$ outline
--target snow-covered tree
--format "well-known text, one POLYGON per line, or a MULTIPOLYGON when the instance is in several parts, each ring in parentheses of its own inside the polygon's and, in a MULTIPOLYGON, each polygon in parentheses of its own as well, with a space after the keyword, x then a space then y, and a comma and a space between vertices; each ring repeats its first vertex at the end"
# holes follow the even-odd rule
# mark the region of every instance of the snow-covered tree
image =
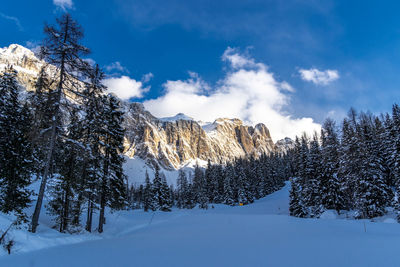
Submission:
POLYGON ((22 219, 26 219, 23 210, 30 202, 30 191, 26 188, 31 182, 31 173, 33 169, 32 148, 29 138, 29 134, 31 130, 31 116, 28 106, 21 103, 19 99, 19 88, 16 79, 17 72, 11 67, 7 67, 4 72, 0 77, 0 210, 5 213, 14 212, 22 219))

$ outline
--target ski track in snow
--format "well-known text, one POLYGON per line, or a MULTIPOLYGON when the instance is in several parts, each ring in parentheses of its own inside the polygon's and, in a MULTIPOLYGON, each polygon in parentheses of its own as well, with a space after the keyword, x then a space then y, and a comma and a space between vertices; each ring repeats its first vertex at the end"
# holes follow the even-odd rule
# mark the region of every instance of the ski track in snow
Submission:
MULTIPOLYGON (((52 247, 40 249, 34 247, 28 252, 19 252, 10 256, 6 255, 0 257, 0 266, 58 267, 71 266, 202 266, 319 266, 400 266, 400 255, 397 248, 400 241, 400 225, 396 223, 369 222, 365 220, 323 219, 301 219, 288 216, 289 185, 286 185, 283 189, 244 207, 233 207, 218 205, 207 210, 177 210, 167 213, 161 212, 125 211, 108 215, 104 235, 88 234, 77 235, 72 244, 64 245, 60 242, 52 247)), ((40 235, 47 232, 42 229, 40 235)), ((64 236, 74 238, 70 234, 64 236)), ((58 234, 58 238, 64 235, 58 234)))

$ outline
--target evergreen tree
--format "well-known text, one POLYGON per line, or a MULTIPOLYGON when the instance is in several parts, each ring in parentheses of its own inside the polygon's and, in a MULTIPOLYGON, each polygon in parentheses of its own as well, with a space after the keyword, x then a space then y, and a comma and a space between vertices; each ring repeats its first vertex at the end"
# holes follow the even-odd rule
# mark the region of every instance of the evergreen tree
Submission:
POLYGON ((224 182, 224 188, 223 203, 229 205, 234 205, 236 201, 235 201, 234 197, 234 193, 232 187, 232 179, 234 176, 234 168, 229 164, 228 164, 225 169, 224 182))
POLYGON ((96 202, 98 185, 102 174, 102 164, 104 156, 102 152, 103 148, 104 124, 104 116, 106 112, 106 103, 103 96, 105 89, 106 89, 102 82, 104 78, 104 74, 97 64, 88 74, 89 80, 86 84, 83 94, 83 110, 85 114, 85 122, 82 126, 82 141, 84 148, 82 163, 82 173, 76 184, 78 196, 74 209, 74 220, 75 224, 79 224, 79 219, 81 214, 83 202, 87 201, 87 209, 86 230, 91 233, 93 213, 97 206, 96 202))
POLYGON ((171 211, 172 204, 172 200, 171 193, 170 189, 167 183, 165 175, 162 172, 161 175, 161 179, 160 198, 161 198, 160 205, 160 210, 163 211, 171 211))
POLYGON ((343 182, 341 177, 339 177, 339 143, 335 127, 334 120, 328 119, 324 122, 321 132, 322 144, 322 161, 323 171, 321 177, 321 197, 322 203, 326 209, 334 209, 340 214, 340 210, 345 208, 345 201, 342 189, 343 182))
POLYGON ((289 209, 289 214, 292 216, 299 217, 303 218, 308 216, 308 213, 302 199, 301 192, 302 189, 298 183, 298 178, 294 178, 291 182, 290 196, 289 209))
POLYGON ((30 202, 30 191, 26 188, 31 182, 30 178, 32 169, 32 147, 29 141, 29 134, 31 130, 31 116, 28 106, 22 104, 19 100, 19 90, 16 78, 17 73, 13 68, 7 67, 0 79, 0 210, 5 213, 13 212, 17 214, 20 219, 25 219, 25 215, 22 210, 27 207, 30 202))
POLYGON ((188 183, 187 179, 186 174, 183 170, 179 170, 177 181, 177 207, 181 209, 182 208, 187 208, 185 203, 188 197, 188 183))
POLYGON ((84 70, 89 68, 88 63, 81 59, 81 56, 88 54, 89 50, 85 47, 78 43, 83 36, 83 32, 80 26, 73 20, 69 14, 64 14, 61 18, 57 19, 58 28, 51 26, 46 26, 44 30, 46 36, 41 51, 42 57, 49 63, 57 67, 58 72, 56 89, 54 93, 54 100, 52 110, 49 134, 49 141, 47 153, 44 163, 44 168, 43 175, 35 208, 32 218, 31 230, 34 234, 37 228, 41 209, 45 190, 57 145, 55 144, 59 138, 59 131, 62 125, 61 114, 62 103, 68 103, 68 101, 62 101, 67 95, 76 93, 79 87, 78 83, 84 70))
POLYGON ((193 186, 195 193, 195 197, 196 201, 199 205, 199 208, 203 209, 207 209, 208 207, 208 199, 206 182, 204 173, 203 172, 197 164, 194 171, 193 186))
POLYGON ((322 172, 321 165, 321 153, 317 133, 314 133, 313 139, 310 143, 310 147, 308 157, 308 161, 306 173, 307 177, 306 182, 304 189, 302 193, 304 197, 303 198, 303 202, 306 207, 308 207, 308 215, 311 217, 318 217, 323 209, 322 205, 322 201, 320 193, 321 189, 321 176, 322 172))
POLYGON ((240 163, 237 167, 236 170, 236 175, 238 183, 238 200, 239 204, 241 204, 245 205, 249 203, 250 202, 248 198, 248 192, 249 188, 244 170, 240 163))
POLYGON ((146 210, 146 213, 149 209, 154 210, 153 203, 153 196, 152 185, 147 171, 146 169, 145 178, 145 183, 143 201, 143 206, 145 212, 146 210))
POLYGON ((98 233, 103 232, 103 226, 105 222, 104 212, 107 205, 113 209, 123 209, 126 205, 126 192, 125 177, 122 166, 125 160, 122 154, 123 148, 124 129, 122 127, 123 117, 123 113, 120 109, 120 103, 114 95, 103 96, 104 105, 105 107, 103 117, 104 130, 102 138, 100 138, 102 146, 102 152, 103 156, 102 167, 103 172, 100 179, 101 179, 99 189, 99 207, 100 205, 98 233))
POLYGON ((360 125, 360 135, 362 138, 362 142, 360 145, 360 157, 362 161, 362 167, 357 181, 356 198, 356 207, 358 211, 358 218, 371 218, 383 215, 389 198, 387 185, 386 185, 382 170, 382 164, 377 152, 379 150, 378 145, 373 132, 371 117, 365 114, 361 114, 360 125))

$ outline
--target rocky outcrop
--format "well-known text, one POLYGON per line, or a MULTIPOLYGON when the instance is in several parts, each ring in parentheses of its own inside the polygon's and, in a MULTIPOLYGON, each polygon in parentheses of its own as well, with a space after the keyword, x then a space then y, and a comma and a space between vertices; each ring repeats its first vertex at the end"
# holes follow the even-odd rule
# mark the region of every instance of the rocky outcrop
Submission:
POLYGON ((286 138, 279 140, 275 143, 275 148, 277 152, 283 153, 287 153, 289 150, 294 149, 295 145, 295 142, 290 138, 286 137, 286 138))

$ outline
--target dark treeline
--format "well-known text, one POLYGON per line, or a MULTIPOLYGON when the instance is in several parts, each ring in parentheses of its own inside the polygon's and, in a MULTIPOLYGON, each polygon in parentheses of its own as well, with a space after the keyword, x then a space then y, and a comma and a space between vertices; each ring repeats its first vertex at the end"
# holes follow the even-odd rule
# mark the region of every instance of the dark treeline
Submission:
POLYGON ((168 187, 165 176, 156 168, 152 182, 146 172, 145 184, 135 188, 132 186, 129 191, 129 202, 131 207, 137 209, 143 209, 146 211, 162 210, 167 211, 173 206, 189 209, 194 208, 197 204, 200 208, 207 209, 211 203, 219 204, 236 205, 241 204, 246 205, 279 189, 284 185, 284 181, 293 174, 292 157, 288 154, 282 155, 277 153, 269 155, 263 155, 259 158, 239 159, 233 162, 225 165, 208 163, 205 169, 196 166, 193 173, 187 173, 182 170, 179 171, 176 188, 168 187))
POLYGON ((30 226, 31 232, 36 232, 45 195, 49 196, 50 201, 46 204, 46 211, 54 217, 55 225, 61 232, 78 230, 84 227, 92 232, 93 214, 98 211, 98 231, 102 233, 105 220, 104 212, 106 207, 113 209, 121 209, 126 207, 127 191, 126 178, 123 173, 122 166, 124 159, 122 155, 124 132, 122 125, 123 115, 119 101, 115 96, 106 94, 102 81, 104 75, 98 66, 91 66, 81 58, 89 53, 89 49, 79 43, 84 34, 81 28, 67 13, 58 19, 55 26, 46 25, 44 29, 45 37, 41 49, 40 56, 46 62, 34 84, 35 91, 21 94, 22 90, 17 82, 17 72, 10 65, 0 76, 0 212, 17 214, 19 223, 28 221, 29 215, 24 213, 24 209, 34 203, 35 207, 30 226), (33 178, 41 182, 37 196, 29 188, 33 178))
POLYGON ((357 114, 355 110, 351 109, 339 128, 331 119, 326 120, 320 135, 315 134, 311 140, 305 135, 296 139, 294 155, 295 176, 292 180, 292 188, 290 194, 290 214, 299 217, 318 217, 325 209, 333 209, 339 213, 344 210, 354 210, 357 218, 371 218, 384 215, 388 208, 394 208, 399 215, 399 201, 397 196, 400 184, 400 108, 397 104, 392 107, 392 114, 385 114, 377 116, 367 113, 361 113, 357 114))

